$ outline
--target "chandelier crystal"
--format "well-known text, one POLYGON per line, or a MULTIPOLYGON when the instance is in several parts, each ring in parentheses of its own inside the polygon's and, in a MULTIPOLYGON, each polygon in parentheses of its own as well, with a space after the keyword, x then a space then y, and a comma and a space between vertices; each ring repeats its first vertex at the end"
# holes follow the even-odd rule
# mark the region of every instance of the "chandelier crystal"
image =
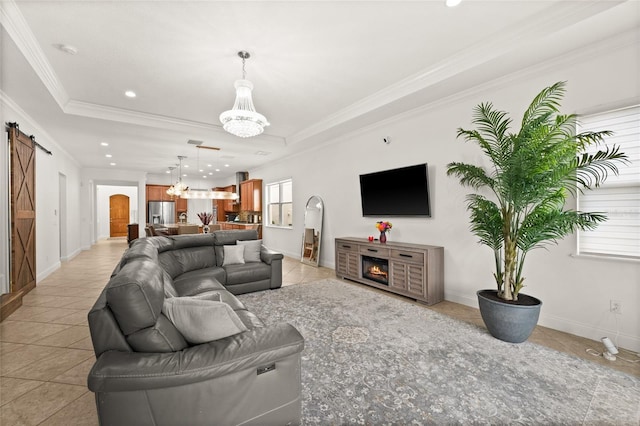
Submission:
POLYGON ((242 138, 257 136, 264 131, 264 127, 270 124, 263 115, 256 112, 252 99, 252 95, 253 85, 250 81, 245 79, 246 74, 245 67, 245 60, 249 58, 250 54, 244 51, 239 51, 238 56, 242 58, 243 64, 243 79, 235 81, 234 86, 236 90, 236 98, 232 109, 224 112, 219 117, 225 131, 242 138))
POLYGON ((185 185, 182 181, 182 177, 181 164, 183 159, 187 157, 184 156, 178 156, 179 162, 179 177, 177 182, 168 189, 167 189, 166 193, 171 196, 181 197, 185 192, 189 190, 188 186, 185 185))

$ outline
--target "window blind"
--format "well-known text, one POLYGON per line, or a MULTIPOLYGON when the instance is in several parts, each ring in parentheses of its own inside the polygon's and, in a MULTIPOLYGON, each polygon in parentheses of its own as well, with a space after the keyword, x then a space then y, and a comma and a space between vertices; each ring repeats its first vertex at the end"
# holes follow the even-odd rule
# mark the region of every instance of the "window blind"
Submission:
POLYGON ((627 257, 640 259, 640 105, 581 117, 578 132, 609 130, 614 134, 606 138, 606 145, 620 145, 620 150, 628 156, 630 164, 619 165, 619 176, 611 174, 601 186, 578 195, 578 210, 605 213, 609 219, 592 231, 580 231, 578 235, 578 253, 627 257))

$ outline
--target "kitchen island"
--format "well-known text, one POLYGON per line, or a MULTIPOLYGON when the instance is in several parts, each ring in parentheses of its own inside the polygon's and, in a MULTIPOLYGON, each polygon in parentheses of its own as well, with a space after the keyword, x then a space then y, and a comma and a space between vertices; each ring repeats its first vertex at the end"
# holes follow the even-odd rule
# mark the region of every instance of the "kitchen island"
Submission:
POLYGON ((221 227, 222 230, 234 230, 241 229, 239 230, 256 229, 258 232, 258 238, 262 238, 262 223, 253 223, 234 221, 230 221, 228 222, 217 222, 221 227))

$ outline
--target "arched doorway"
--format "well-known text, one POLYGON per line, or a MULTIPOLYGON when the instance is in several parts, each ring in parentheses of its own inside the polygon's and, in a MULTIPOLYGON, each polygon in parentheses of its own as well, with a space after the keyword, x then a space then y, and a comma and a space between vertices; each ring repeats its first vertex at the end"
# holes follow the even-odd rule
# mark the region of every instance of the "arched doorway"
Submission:
POLYGON ((128 196, 121 194, 116 194, 109 197, 110 215, 110 237, 126 237, 128 234, 127 226, 129 222, 129 214, 130 216, 129 206, 130 200, 128 196))

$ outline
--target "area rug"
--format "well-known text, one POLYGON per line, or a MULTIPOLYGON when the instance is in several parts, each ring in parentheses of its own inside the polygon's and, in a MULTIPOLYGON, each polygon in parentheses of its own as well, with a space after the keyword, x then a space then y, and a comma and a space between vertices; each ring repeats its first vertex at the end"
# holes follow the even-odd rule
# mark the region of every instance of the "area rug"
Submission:
POLYGON ((238 296, 246 306, 268 324, 287 322, 295 326, 305 338, 305 348, 302 354, 303 424, 391 424, 598 424, 638 425, 640 421, 640 379, 596 364, 531 343, 511 344, 494 339, 481 327, 456 320, 410 302, 362 286, 331 279, 238 296))

